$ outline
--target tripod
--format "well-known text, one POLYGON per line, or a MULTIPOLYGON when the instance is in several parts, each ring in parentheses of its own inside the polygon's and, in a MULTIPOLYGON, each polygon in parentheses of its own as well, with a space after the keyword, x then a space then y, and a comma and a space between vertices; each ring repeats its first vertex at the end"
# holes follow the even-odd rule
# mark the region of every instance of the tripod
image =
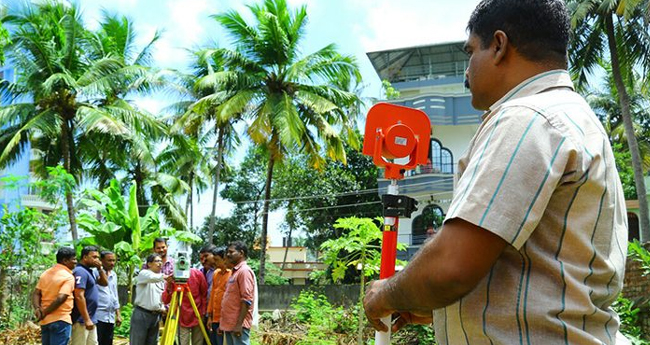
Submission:
POLYGON ((210 341, 205 328, 203 324, 202 319, 195 302, 188 284, 187 283, 175 284, 170 305, 169 311, 166 318, 160 345, 173 345, 176 333, 177 333, 181 310, 181 306, 185 293, 189 298, 189 300, 196 316, 199 321, 199 325, 206 343, 207 345, 211 345, 210 341))

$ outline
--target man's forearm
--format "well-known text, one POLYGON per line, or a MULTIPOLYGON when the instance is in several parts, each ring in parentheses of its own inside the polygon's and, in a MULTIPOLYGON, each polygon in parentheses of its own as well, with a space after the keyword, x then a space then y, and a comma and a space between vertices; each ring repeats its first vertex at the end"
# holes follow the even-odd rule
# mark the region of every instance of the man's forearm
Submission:
POLYGON ((35 310, 36 308, 37 310, 41 308, 41 292, 39 289, 35 289, 32 295, 32 304, 35 310))
POLYGON ((242 327, 243 323, 243 321, 245 318, 250 308, 250 305, 247 303, 243 301, 241 303, 240 313, 239 313, 236 325, 236 327, 242 327))
POLYGON ((69 296, 67 295, 59 295, 47 308, 43 310, 43 316, 45 316, 51 313, 57 309, 66 301, 69 296))
POLYGON ((396 310, 407 311, 414 311, 420 314, 452 304, 467 294, 484 278, 500 256, 507 244, 504 240, 489 231, 474 225, 461 219, 454 219, 447 222, 441 232, 431 241, 427 242, 404 270, 387 281, 385 295, 387 303, 396 310))
POLYGON ((76 294, 75 298, 75 302, 77 305, 80 313, 85 323, 86 322, 91 320, 91 319, 87 310, 87 305, 85 297, 83 293, 79 294, 76 294))
POLYGON ((103 268, 102 267, 98 267, 97 269, 99 276, 97 280, 98 285, 103 286, 108 286, 108 279, 107 272, 103 270, 103 268))

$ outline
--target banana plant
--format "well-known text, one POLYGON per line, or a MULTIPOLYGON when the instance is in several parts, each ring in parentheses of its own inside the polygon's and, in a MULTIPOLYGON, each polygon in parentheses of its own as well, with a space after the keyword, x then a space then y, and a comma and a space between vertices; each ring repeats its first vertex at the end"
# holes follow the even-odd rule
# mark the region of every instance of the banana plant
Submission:
POLYGON ((154 239, 158 237, 172 237, 181 242, 201 242, 201 238, 187 231, 178 231, 172 228, 166 227, 160 219, 159 205, 151 205, 143 217, 139 217, 137 199, 137 185, 134 180, 129 189, 128 197, 124 197, 118 181, 113 179, 104 191, 90 190, 86 191, 87 197, 83 198, 80 204, 84 207, 84 211, 79 214, 78 221, 79 227, 91 235, 82 239, 79 245, 96 245, 116 253, 120 260, 119 266, 125 269, 127 273, 127 284, 129 288, 129 302, 132 295, 133 283, 133 276, 136 268, 142 264, 142 257, 152 249, 154 239))

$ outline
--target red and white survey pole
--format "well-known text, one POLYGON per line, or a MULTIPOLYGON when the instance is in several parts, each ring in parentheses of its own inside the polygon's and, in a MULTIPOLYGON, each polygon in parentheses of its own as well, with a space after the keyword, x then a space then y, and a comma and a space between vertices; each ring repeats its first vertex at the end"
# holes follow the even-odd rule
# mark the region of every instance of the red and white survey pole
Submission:
MULTIPOLYGON (((431 130, 429 118, 424 112, 415 109, 384 103, 378 103, 371 108, 367 116, 363 149, 363 154, 372 156, 375 165, 384 169, 384 176, 391 180, 386 194, 382 195, 382 200, 384 215, 384 223, 382 241, 380 280, 394 276, 397 250, 397 235, 400 216, 410 218, 411 213, 416 209, 417 201, 407 196, 400 196, 397 181, 403 179, 405 171, 427 163, 431 130), (396 163, 395 160, 405 161, 404 165, 396 163)), ((390 345, 391 316, 381 319, 384 324, 388 325, 388 332, 375 332, 375 345, 390 345)))

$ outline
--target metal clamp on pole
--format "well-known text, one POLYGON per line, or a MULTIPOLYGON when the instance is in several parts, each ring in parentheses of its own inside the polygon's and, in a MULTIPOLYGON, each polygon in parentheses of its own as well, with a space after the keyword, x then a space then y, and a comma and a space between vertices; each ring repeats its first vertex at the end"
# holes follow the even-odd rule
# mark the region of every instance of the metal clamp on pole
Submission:
POLYGON ((412 213, 417 210, 417 206, 418 202, 414 199, 405 195, 399 195, 384 194, 382 197, 383 211, 384 217, 397 217, 410 218, 412 213))

